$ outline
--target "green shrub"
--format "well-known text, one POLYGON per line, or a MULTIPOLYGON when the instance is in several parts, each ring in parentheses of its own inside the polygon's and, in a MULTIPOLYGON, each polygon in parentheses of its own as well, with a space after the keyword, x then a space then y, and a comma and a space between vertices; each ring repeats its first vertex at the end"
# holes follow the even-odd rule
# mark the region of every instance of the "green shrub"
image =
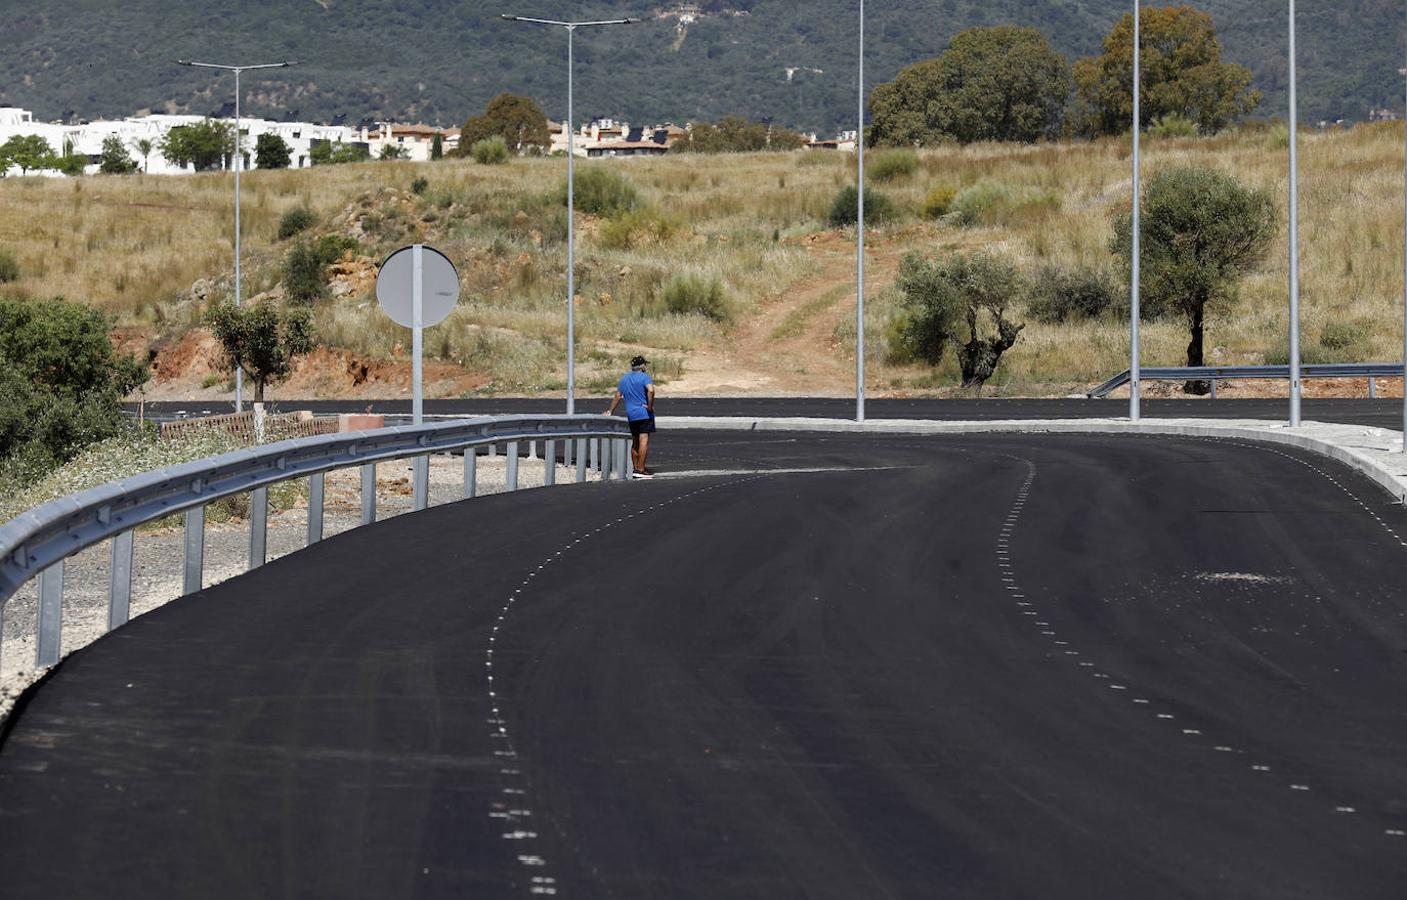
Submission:
POLYGON ((305 207, 297 207, 286 212, 280 220, 278 231, 278 240, 286 240, 310 228, 314 223, 315 219, 312 211, 305 207))
POLYGON ((340 235, 325 235, 318 240, 315 246, 319 257, 325 265, 329 265, 339 260, 347 253, 358 254, 361 249, 360 244, 353 238, 340 235))
POLYGON ((470 155, 478 164, 493 165, 507 163, 510 153, 506 140, 500 135, 494 135, 475 142, 470 149, 470 155))
POLYGON ((1107 272, 1087 269, 1066 269, 1055 266, 1047 266, 1037 272, 1027 313, 1039 321, 1053 323, 1095 318, 1112 308, 1118 308, 1124 300, 1122 289, 1107 272))
POLYGON ((916 152, 911 149, 904 148, 884 151, 874 155, 872 160, 867 160, 866 170, 869 178, 876 181, 887 182, 912 175, 918 168, 919 162, 916 152))
POLYGON ((416 177, 411 184, 411 191, 418 196, 425 194, 429 184, 428 180, 424 177, 416 177))
POLYGON ((1155 121, 1147 128, 1146 132, 1149 137, 1155 139, 1163 139, 1195 137, 1200 133, 1197 124, 1191 120, 1177 115, 1167 115, 1155 121))
POLYGON ((16 281, 19 277, 20 272, 18 262, 13 252, 7 249, 0 248, 0 283, 6 283, 16 281))
POLYGON ((694 313, 700 314, 719 322, 727 322, 732 316, 724 286, 719 279, 695 273, 675 274, 662 288, 661 301, 667 312, 680 315, 694 313))
POLYGON ((356 253, 361 247, 355 239, 337 235, 326 235, 315 241, 300 241, 290 248, 285 258, 283 276, 285 295, 292 301, 300 303, 311 303, 326 296, 326 286, 327 267, 349 252, 356 253))
MULTIPOLYGON (((829 215, 829 222, 834 227, 843 227, 857 224, 859 196, 857 188, 853 185, 846 185, 840 189, 833 201, 829 215)), ((865 216, 867 224, 882 225, 895 220, 899 217, 899 211, 895 203, 886 195, 878 191, 867 189, 865 193, 865 216)))
POLYGON ((1348 356, 1363 356, 1369 348, 1371 336, 1369 329, 1359 322, 1331 321, 1324 326, 1319 339, 1319 344, 1326 349, 1348 356))
POLYGON ((968 187, 957 193, 951 206, 951 213, 956 223, 965 227, 987 224, 997 211, 1008 209, 1013 205, 1014 200, 1012 192, 1005 184, 985 181, 968 187))
POLYGON ((61 301, 0 300, 0 482, 24 483, 71 458, 86 445, 118 433, 127 425, 119 405, 120 399, 149 377, 146 368, 130 357, 119 357, 113 351, 109 335, 112 319, 88 305, 61 301))
MULTIPOLYGON (((600 166, 582 167, 575 175, 575 208, 584 214, 612 217, 637 209, 641 204, 638 192, 633 183, 613 169, 600 166)), ((567 186, 564 180, 558 191, 558 202, 564 206, 567 201, 567 186)))
POLYGON ((957 192, 956 188, 950 185, 938 185, 929 190, 922 203, 920 210, 921 217, 927 220, 935 220, 947 215, 950 211, 957 192))
POLYGON ((1059 192, 1030 188, 1015 190, 999 182, 983 181, 960 191, 953 200, 950 217, 955 224, 965 227, 1008 225, 1023 217, 1058 211, 1063 203, 1059 192))
POLYGON ((295 302, 310 303, 323 297, 326 292, 325 274, 326 265, 314 244, 300 241, 289 250, 285 259, 283 279, 286 297, 295 302))

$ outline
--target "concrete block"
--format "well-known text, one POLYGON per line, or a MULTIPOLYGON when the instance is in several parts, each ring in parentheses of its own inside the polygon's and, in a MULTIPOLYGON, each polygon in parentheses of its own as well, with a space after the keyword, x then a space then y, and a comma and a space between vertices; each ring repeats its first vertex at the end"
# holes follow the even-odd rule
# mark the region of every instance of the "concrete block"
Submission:
POLYGON ((379 429, 385 427, 385 416, 378 414, 342 414, 338 415, 339 423, 339 432, 343 433, 379 429))

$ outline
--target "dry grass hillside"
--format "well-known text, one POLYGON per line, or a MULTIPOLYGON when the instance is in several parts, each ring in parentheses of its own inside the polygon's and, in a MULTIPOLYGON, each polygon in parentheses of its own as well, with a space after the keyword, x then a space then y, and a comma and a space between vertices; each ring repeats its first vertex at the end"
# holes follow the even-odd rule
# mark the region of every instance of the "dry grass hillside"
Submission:
MULTIPOLYGON (((852 159, 814 153, 593 162, 627 176, 643 201, 635 213, 580 218, 578 269, 579 376, 587 389, 603 389, 630 355, 643 350, 678 393, 846 394, 853 378, 853 233, 829 228, 825 220, 836 191, 851 178, 852 159)), ((422 239, 446 251, 460 268, 464 299, 452 318, 427 336, 434 395, 560 391, 564 380, 565 212, 558 200, 565 162, 545 158, 489 167, 458 160, 428 164, 364 163, 299 172, 250 172, 244 183, 246 297, 279 291, 283 261, 294 240, 277 240, 280 217, 297 206, 310 208, 316 224, 305 234, 354 237, 359 245, 331 268, 328 296, 316 304, 319 335, 326 345, 275 396, 399 396, 406 384, 408 334, 380 314, 370 293, 375 261, 400 245, 422 239)), ((213 342, 196 329, 205 305, 231 287, 231 180, 223 174, 184 178, 7 179, 0 182, 0 248, 18 258, 19 279, 0 286, 3 293, 81 298, 115 314, 124 346, 156 352, 159 376, 147 395, 215 399, 228 389, 213 363, 213 342)), ((1042 146, 982 146, 924 151, 915 170, 872 186, 895 199, 901 216, 873 233, 868 339, 873 391, 949 391, 958 381, 949 361, 936 371, 895 361, 888 344, 898 297, 890 285, 905 252, 984 248, 1013 255, 1032 274, 1044 264, 1113 271, 1111 217, 1129 198, 1128 143, 1105 142, 1042 146), (919 210, 934 187, 978 187, 988 198, 974 224, 923 220, 919 210)), ((1401 356, 1402 150, 1400 127, 1378 126, 1303 136, 1302 222, 1306 358, 1313 360, 1392 359, 1401 356)), ((1032 321, 987 392, 1050 396, 1081 388, 1127 366, 1126 325, 1113 314, 1101 319, 1055 325, 1032 321)), ((1263 268, 1245 281, 1239 307, 1209 325, 1210 361, 1258 363, 1285 354, 1286 245, 1284 225, 1263 268)), ((1216 138, 1151 141, 1147 169, 1193 164, 1218 168, 1277 196, 1285 219, 1286 158, 1283 132, 1250 129, 1216 138)), ((1148 364, 1181 363, 1187 338, 1178 322, 1154 322, 1146 328, 1148 364)))

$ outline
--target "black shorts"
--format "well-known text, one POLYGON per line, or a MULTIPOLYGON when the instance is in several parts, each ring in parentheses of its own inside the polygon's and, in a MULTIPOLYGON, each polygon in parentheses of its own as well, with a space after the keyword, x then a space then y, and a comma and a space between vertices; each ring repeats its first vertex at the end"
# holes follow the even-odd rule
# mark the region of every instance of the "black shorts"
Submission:
POLYGON ((633 436, 638 436, 644 434, 651 434, 656 432, 656 422, 655 418, 652 414, 649 418, 629 421, 631 432, 633 436))

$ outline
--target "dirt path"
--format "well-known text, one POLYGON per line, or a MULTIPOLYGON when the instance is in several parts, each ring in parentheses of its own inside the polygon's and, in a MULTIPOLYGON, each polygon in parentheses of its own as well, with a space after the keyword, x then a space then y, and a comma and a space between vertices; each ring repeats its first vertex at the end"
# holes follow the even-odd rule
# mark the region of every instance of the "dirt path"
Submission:
MULTIPOLYGON (((777 294, 764 298, 738 325, 724 346, 694 352, 687 358, 685 374, 667 385, 670 392, 695 396, 752 394, 828 396, 849 394, 854 388, 854 350, 842 347, 836 336, 839 325, 853 322, 855 315, 855 256, 853 243, 831 231, 808 242, 808 251, 819 266, 816 274, 777 294)), ((867 296, 871 297, 894 280, 903 251, 882 246, 867 251, 867 296)))

